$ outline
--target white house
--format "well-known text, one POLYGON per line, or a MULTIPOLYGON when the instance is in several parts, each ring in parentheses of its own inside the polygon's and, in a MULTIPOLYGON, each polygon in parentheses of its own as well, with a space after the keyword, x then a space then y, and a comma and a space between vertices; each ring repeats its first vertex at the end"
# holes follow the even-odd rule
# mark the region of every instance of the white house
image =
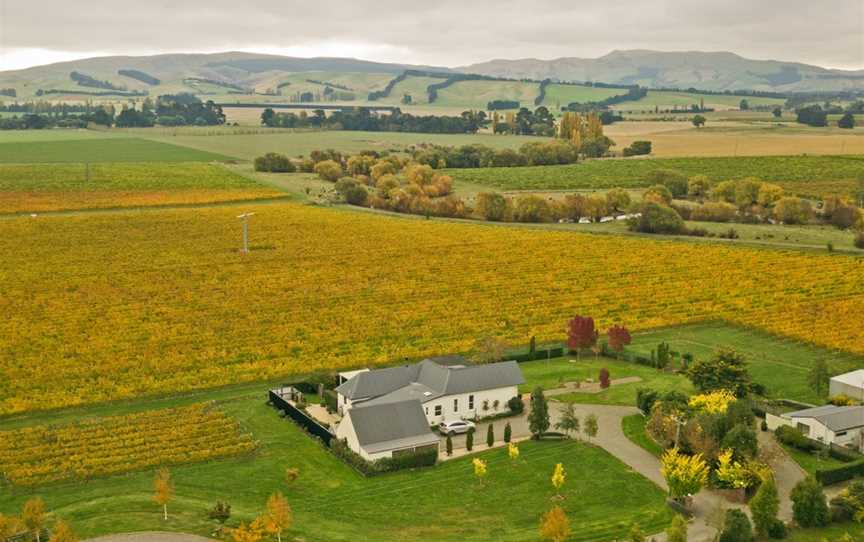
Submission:
POLYGON ((829 386, 829 390, 830 396, 845 395, 859 401, 864 402, 864 369, 861 369, 835 376, 830 379, 829 386))
POLYGON ((378 404, 359 405, 346 411, 345 415, 337 427, 336 438, 344 439, 349 447, 368 461, 392 457, 401 453, 414 452, 429 448, 438 449, 440 438, 432 432, 423 412, 419 401, 415 399, 378 404))
POLYGON ((339 412, 345 415, 353 408, 363 405, 373 405, 414 400, 419 402, 429 425, 452 419, 474 419, 508 411, 508 400, 518 395, 518 386, 525 382, 520 367, 513 361, 481 365, 470 365, 463 357, 449 356, 426 359, 416 364, 361 372, 354 374, 346 381, 336 388, 339 412))
POLYGON ((826 405, 783 414, 779 416, 769 414, 765 417, 769 428, 773 430, 780 426, 785 425, 795 427, 800 430, 803 435, 811 439, 828 445, 832 444, 850 447, 860 450, 864 449, 862 438, 864 434, 864 406, 842 406, 826 405))

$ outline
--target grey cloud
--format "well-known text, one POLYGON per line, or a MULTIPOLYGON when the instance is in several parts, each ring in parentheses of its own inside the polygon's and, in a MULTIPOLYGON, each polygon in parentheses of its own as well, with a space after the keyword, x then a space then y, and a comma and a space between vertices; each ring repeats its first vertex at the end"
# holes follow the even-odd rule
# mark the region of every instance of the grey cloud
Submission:
POLYGON ((410 57, 399 59, 422 63, 457 65, 497 58, 580 56, 599 56, 613 49, 644 48, 666 50, 728 50, 750 57, 801 61, 823 65, 864 68, 864 0, 831 0, 823 3, 810 0, 758 0, 718 2, 714 0, 641 0, 593 2, 566 0, 442 0, 432 3, 407 3, 402 0, 364 0, 325 2, 262 0, 242 2, 218 0, 153 1, 141 4, 124 4, 106 0, 76 2, 0 0, 5 10, 0 12, 0 46, 6 49, 37 48, 64 51, 101 51, 123 54, 157 51, 173 52, 210 51, 236 48, 287 47, 334 42, 385 46, 408 53, 410 57))

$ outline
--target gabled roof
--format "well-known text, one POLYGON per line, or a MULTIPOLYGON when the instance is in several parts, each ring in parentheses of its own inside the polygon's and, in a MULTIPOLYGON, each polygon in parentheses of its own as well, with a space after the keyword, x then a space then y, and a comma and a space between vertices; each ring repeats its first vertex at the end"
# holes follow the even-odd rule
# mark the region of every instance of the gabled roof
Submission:
POLYGON ((388 402, 374 405, 368 404, 359 405, 349 410, 341 423, 351 422, 360 446, 370 453, 403 448, 421 446, 438 443, 440 438, 433 434, 419 401, 415 399, 406 401, 388 402))
POLYGON ((357 374, 335 389, 340 394, 352 400, 380 398, 376 402, 385 402, 412 398, 416 398, 424 402, 444 395, 459 394, 520 385, 525 381, 517 362, 511 361, 481 365, 471 365, 461 356, 449 356, 442 358, 430 358, 413 365, 380 369, 357 374), (392 398, 384 398, 392 393, 392 398))
POLYGON ((859 388, 864 388, 864 369, 860 369, 832 377, 831 380, 859 388))
POLYGON ((842 406, 826 405, 785 414, 789 418, 812 418, 824 425, 832 431, 840 431, 864 426, 864 406, 842 406))

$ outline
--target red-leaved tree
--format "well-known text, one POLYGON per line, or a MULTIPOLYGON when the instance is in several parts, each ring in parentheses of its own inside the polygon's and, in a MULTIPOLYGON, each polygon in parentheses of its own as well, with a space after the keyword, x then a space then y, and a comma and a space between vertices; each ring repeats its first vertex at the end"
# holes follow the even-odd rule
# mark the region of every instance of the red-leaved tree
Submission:
POLYGON ((632 339, 628 329, 626 327, 616 324, 607 331, 609 347, 617 353, 622 352, 625 346, 631 343, 632 339))
POLYGON ((601 389, 605 389, 609 388, 610 384, 610 374, 607 368, 603 367, 600 371, 599 376, 600 385, 601 389))
POLYGON ((595 345, 599 335, 595 327, 593 318, 580 316, 577 315, 569 321, 568 334, 568 347, 570 351, 575 351, 578 357, 581 350, 595 345))

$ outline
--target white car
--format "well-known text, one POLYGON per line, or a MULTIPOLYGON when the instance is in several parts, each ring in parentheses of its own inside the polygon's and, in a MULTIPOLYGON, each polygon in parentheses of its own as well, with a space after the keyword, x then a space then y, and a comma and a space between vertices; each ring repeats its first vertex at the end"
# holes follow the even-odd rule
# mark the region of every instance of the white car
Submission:
POLYGON ((438 427, 439 431, 442 435, 447 435, 451 436, 457 434, 467 433, 471 430, 476 430, 475 424, 473 422, 462 420, 447 420, 441 422, 438 427))

